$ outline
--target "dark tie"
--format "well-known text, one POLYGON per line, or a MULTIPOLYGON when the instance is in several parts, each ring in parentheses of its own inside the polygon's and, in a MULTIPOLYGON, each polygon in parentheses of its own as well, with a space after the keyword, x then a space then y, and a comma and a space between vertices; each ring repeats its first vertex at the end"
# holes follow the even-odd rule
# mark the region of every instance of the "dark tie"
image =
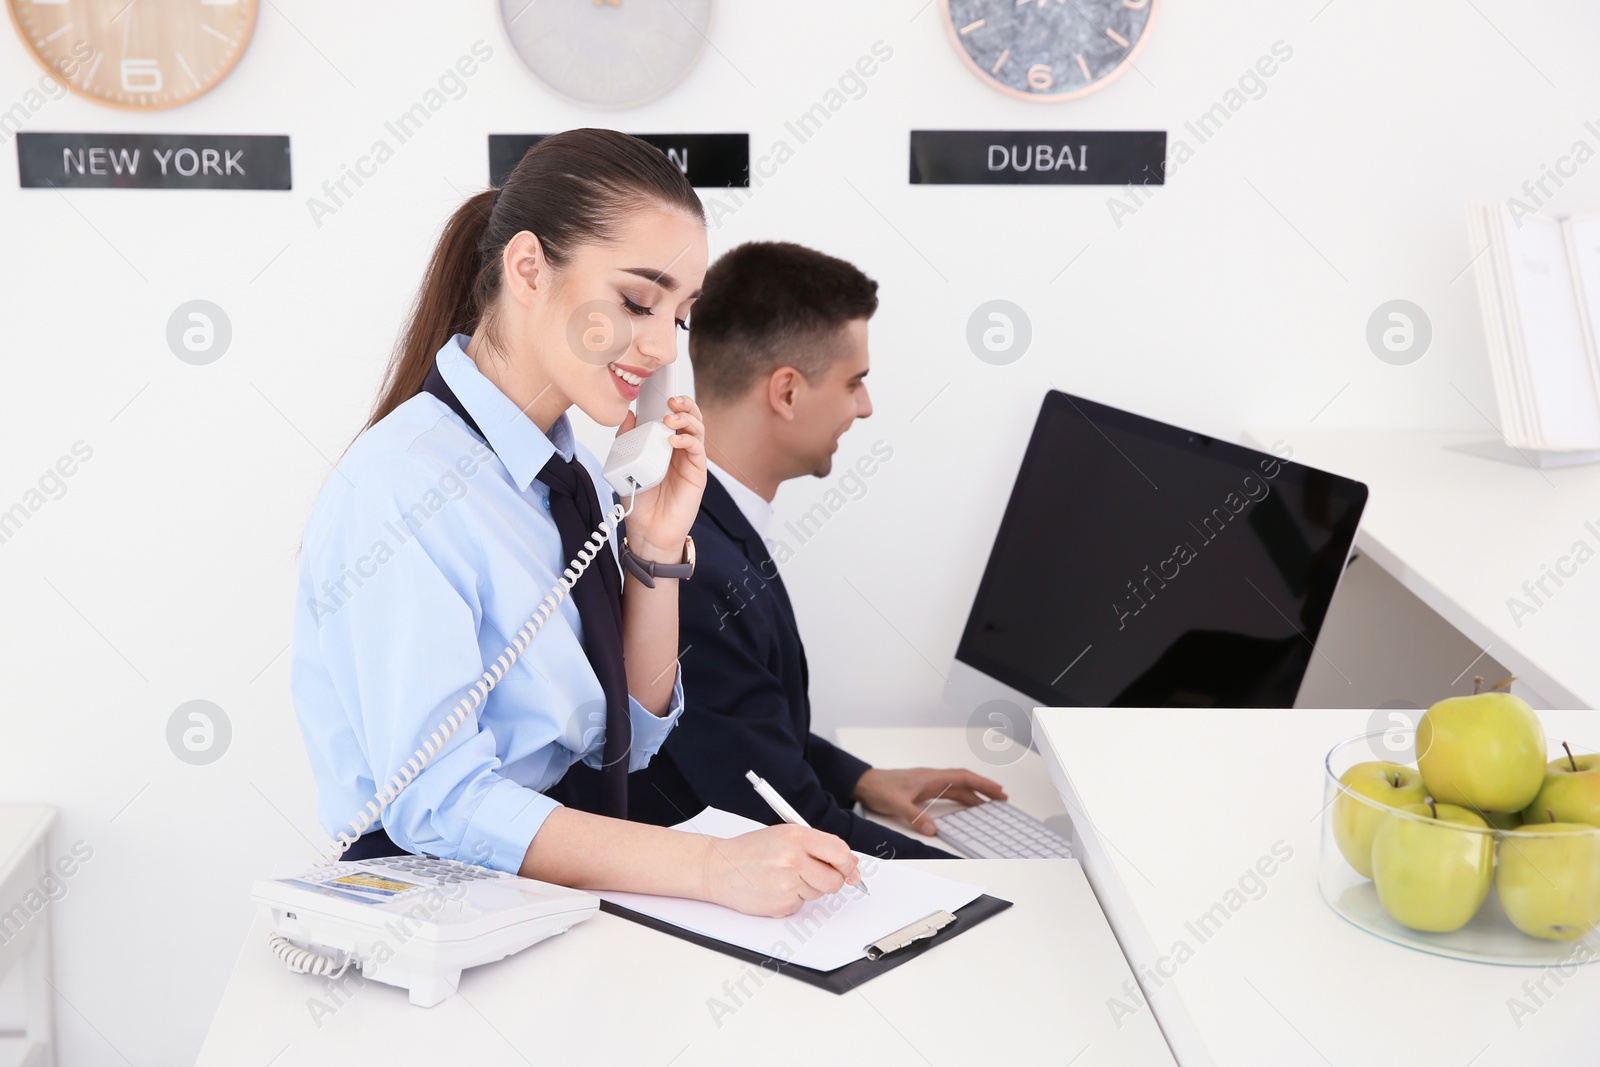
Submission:
MULTIPOLYGON (((617 818, 627 818, 627 779, 631 749, 631 719, 622 641, 621 579, 608 548, 603 550, 569 593, 580 616, 585 654, 601 685, 605 700, 605 734, 602 752, 603 770, 597 773, 579 762, 546 794, 566 804, 617 818)), ((604 517, 592 480, 579 462, 563 460, 557 452, 537 476, 549 489, 550 510, 558 529, 564 559, 556 570, 564 571, 604 517)), ((423 390, 436 396, 461 417, 478 437, 488 440, 434 366, 425 379, 423 390)))
MULTIPOLYGON (((631 746, 631 722, 622 637, 621 579, 608 548, 602 550, 589 570, 574 585, 570 594, 581 618, 584 651, 601 685, 605 698, 605 730, 599 788, 599 813, 617 818, 627 818, 627 783, 631 746)), ((563 557, 573 560, 604 517, 592 480, 577 459, 568 461, 555 453, 537 476, 549 489, 550 510, 560 535, 563 557)))

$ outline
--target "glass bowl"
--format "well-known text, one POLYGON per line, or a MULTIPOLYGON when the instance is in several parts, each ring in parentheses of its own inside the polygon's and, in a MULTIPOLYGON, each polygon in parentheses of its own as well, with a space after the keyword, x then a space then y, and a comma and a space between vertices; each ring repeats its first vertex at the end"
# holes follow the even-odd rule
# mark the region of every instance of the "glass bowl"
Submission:
MULTIPOLYGON (((1535 825, 1511 831, 1441 823, 1386 807, 1341 784, 1340 777, 1354 765, 1373 760, 1415 766, 1414 730, 1391 730, 1356 736, 1334 746, 1326 757, 1319 855, 1318 883, 1321 896, 1334 911, 1354 925, 1391 942, 1428 953, 1475 962, 1529 967, 1572 966, 1600 960, 1600 926, 1570 940, 1547 939, 1523 933, 1509 919, 1493 883, 1467 924, 1448 932, 1430 932, 1403 925, 1385 910, 1373 881, 1353 867, 1341 847, 1335 828, 1344 820, 1346 842, 1364 840, 1356 828, 1365 817, 1367 827, 1383 825, 1385 820, 1398 819, 1409 823, 1413 841, 1426 840, 1469 872, 1489 855, 1498 875, 1501 859, 1517 849, 1516 861, 1553 886, 1540 869, 1546 851, 1559 856, 1562 849, 1600 848, 1600 827, 1586 832, 1541 833, 1535 825)), ((1449 910, 1447 894, 1441 894, 1426 907, 1430 916, 1449 910)), ((1549 760, 1565 757, 1565 753, 1557 742, 1551 746, 1549 760)), ((1455 901, 1458 915, 1471 910, 1471 900, 1455 901)))

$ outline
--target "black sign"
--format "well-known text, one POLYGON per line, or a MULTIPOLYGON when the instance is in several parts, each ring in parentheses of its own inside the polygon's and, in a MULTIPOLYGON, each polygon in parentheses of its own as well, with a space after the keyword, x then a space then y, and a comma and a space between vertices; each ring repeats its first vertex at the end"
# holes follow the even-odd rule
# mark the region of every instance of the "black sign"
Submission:
POLYGON ((279 135, 117 134, 19 132, 16 138, 20 187, 290 190, 291 186, 290 137, 279 135))
POLYGON ((1166 131, 1046 131, 912 130, 910 137, 910 183, 915 184, 975 184, 1164 185, 1167 136, 1166 131))
MULTIPOLYGON (((749 134, 726 134, 639 134, 635 135, 665 153, 680 169, 695 187, 749 187, 749 134)), ((542 134, 490 134, 489 139, 490 185, 500 187, 529 148, 548 135, 542 134)))

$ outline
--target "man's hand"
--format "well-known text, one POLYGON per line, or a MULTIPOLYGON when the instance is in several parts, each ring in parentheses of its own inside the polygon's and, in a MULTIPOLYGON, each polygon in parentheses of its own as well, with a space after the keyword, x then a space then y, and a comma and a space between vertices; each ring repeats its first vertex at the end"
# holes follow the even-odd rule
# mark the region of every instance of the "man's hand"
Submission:
POLYGON ((856 786, 854 798, 871 810, 883 815, 900 817, 924 835, 936 835, 935 821, 926 814, 928 806, 936 799, 951 799, 968 806, 979 804, 986 799, 1006 800, 1006 792, 998 783, 964 769, 940 769, 918 768, 890 770, 870 768, 863 773, 856 786))

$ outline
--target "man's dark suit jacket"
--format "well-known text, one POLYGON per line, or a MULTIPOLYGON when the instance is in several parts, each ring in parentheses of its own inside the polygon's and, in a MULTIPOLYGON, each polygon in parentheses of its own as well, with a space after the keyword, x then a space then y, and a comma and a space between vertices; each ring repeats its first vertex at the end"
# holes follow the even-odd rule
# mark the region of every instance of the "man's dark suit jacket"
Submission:
POLYGON ((715 473, 709 474, 700 512, 692 528, 698 562, 694 577, 680 583, 680 639, 685 711, 648 767, 629 776, 629 816, 636 821, 667 825, 684 820, 709 804, 771 825, 780 821, 744 776, 753 768, 812 826, 840 836, 856 851, 888 858, 950 858, 950 854, 852 813, 854 789, 867 764, 811 732, 807 664, 792 605, 766 547, 715 473))

